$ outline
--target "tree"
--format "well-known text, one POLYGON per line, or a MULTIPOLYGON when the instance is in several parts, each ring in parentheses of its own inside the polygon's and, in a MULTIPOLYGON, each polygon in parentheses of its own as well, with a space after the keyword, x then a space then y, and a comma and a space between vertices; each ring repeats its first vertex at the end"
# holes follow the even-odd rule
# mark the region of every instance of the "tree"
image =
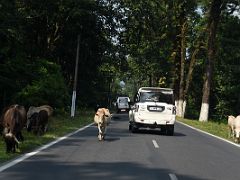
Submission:
MULTIPOLYGON (((219 44, 219 48, 217 56, 218 61, 215 64, 215 72, 213 77, 214 81, 213 88, 215 89, 212 91, 214 95, 212 98, 212 106, 216 108, 210 110, 210 112, 214 118, 222 119, 226 119, 226 115, 232 115, 236 116, 240 114, 240 98, 239 94, 240 82, 239 75, 240 77, 240 63, 239 59, 240 55, 240 33, 238 29, 240 28, 240 18, 235 14, 233 9, 228 8, 223 11, 223 15, 221 20, 221 24, 219 24, 218 37, 219 44)), ((239 10, 238 8, 234 11, 238 12, 239 10)))
MULTIPOLYGON (((104 78, 99 69, 110 53, 114 54, 116 50, 111 48, 112 46, 111 38, 113 33, 116 33, 112 16, 116 16, 107 10, 113 8, 113 5, 106 6, 103 4, 107 1, 84 0, 38 1, 22 1, 24 0, 11 1, 3 0, 0 4, 1 11, 0 16, 1 24, 0 29, 1 47, 0 51, 1 65, 0 71, 1 89, 1 103, 1 107, 5 106, 14 101, 14 97, 18 96, 22 92, 26 92, 26 85, 29 90, 34 86, 43 85, 44 83, 35 72, 27 71, 28 67, 42 66, 38 61, 48 61, 60 66, 59 72, 62 72, 67 89, 72 89, 73 81, 75 61, 76 43, 77 36, 81 35, 79 63, 79 73, 78 84, 80 85, 77 92, 79 106, 89 106, 95 103, 95 98, 100 96, 95 91, 98 89, 104 91, 109 88, 99 81, 104 78), (14 76, 19 77, 18 85, 16 89, 14 76), (9 70, 8 68, 12 69, 12 73, 3 74, 9 70), (22 74, 19 73, 18 69, 23 69, 22 74), (11 84, 14 88, 9 88, 11 84), (6 91, 7 88, 12 91, 6 91), (13 64, 17 62, 20 64, 13 64), (105 52, 108 52, 106 56, 105 52)), ((56 81, 60 85, 62 81, 56 81)))
POLYGON ((199 121, 208 121, 209 111, 209 102, 211 86, 212 81, 213 67, 215 59, 216 47, 215 48, 216 43, 216 39, 217 27, 220 19, 220 15, 223 7, 226 5, 224 1, 220 0, 211 0, 207 18, 208 19, 207 26, 208 35, 207 44, 207 56, 205 73, 204 77, 203 92, 202 103, 200 112, 199 121))

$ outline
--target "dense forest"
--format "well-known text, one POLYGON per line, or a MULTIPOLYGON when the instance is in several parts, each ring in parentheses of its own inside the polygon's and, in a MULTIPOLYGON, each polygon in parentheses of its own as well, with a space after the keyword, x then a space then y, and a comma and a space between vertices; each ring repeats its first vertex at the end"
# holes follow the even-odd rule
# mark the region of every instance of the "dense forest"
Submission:
POLYGON ((174 89, 178 116, 206 121, 210 119, 217 120, 224 120, 229 114, 240 115, 240 4, 239 0, 142 0, 8 0, 0 0, 0 108, 17 103, 27 107, 48 104, 57 109, 69 111, 71 103, 77 52, 78 36, 79 40, 77 87, 77 106, 91 108, 98 104, 111 107, 118 95, 127 95, 132 98, 137 89, 142 86, 148 86, 169 87, 174 89), (124 82, 125 86, 121 86, 120 82, 124 82))

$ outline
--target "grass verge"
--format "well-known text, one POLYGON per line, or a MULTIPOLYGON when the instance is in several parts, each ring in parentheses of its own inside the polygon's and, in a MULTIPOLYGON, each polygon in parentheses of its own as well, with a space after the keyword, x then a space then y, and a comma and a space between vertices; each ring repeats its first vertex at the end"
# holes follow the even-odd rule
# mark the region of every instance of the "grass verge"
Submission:
POLYGON ((228 132, 228 127, 226 123, 222 122, 209 121, 205 122, 201 122, 197 120, 184 119, 182 118, 177 117, 177 121, 179 121, 186 124, 196 128, 204 131, 217 136, 233 142, 233 139, 231 138, 229 138, 228 132))
POLYGON ((79 110, 81 111, 77 112, 74 118, 71 118, 69 114, 63 114, 50 117, 49 122, 49 127, 47 132, 42 136, 36 136, 31 133, 26 131, 26 129, 25 128, 22 132, 25 140, 19 146, 20 151, 18 151, 15 153, 6 153, 6 147, 3 138, 0 139, 0 165, 5 162, 15 158, 20 155, 28 152, 38 147, 54 140, 66 134, 74 131, 84 126, 93 122, 93 117, 94 113, 93 111, 83 110, 79 110))

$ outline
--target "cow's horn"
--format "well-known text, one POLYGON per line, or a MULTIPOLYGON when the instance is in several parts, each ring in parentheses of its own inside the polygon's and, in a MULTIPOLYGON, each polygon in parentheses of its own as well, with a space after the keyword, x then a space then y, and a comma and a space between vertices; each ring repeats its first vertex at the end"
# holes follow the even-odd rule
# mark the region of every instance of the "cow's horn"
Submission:
POLYGON ((16 137, 15 135, 13 136, 15 141, 19 144, 20 143, 16 137))

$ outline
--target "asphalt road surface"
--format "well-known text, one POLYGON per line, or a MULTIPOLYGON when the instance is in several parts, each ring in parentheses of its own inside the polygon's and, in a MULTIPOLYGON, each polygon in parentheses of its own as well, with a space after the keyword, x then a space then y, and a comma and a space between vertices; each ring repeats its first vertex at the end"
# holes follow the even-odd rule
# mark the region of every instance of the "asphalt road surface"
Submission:
POLYGON ((106 140, 103 142, 98 141, 97 136, 98 131, 96 126, 92 125, 71 135, 46 146, 37 151, 27 154, 4 166, 0 167, 0 179, 5 180, 101 180, 191 180, 240 180, 240 148, 236 146, 190 128, 179 123, 176 123, 174 136, 167 136, 160 133, 159 130, 141 130, 137 133, 132 134, 128 130, 128 114, 115 114, 110 125, 108 127, 106 140))

